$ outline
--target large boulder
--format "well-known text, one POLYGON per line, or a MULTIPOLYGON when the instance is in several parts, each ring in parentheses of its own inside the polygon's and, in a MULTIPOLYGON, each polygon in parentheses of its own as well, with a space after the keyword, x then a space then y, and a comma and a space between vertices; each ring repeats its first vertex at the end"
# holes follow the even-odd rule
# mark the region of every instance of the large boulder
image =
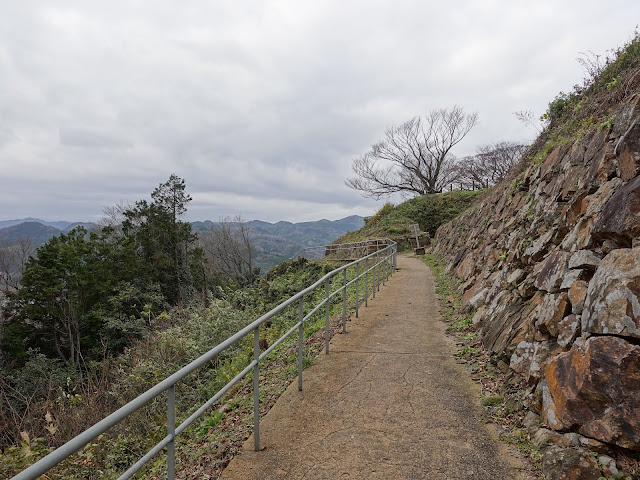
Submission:
POLYGON ((631 246, 634 238, 640 237, 640 176, 638 176, 628 182, 618 189, 607 201, 604 205, 598 220, 593 227, 592 234, 596 240, 615 239, 622 245, 631 246))
POLYGON ((600 263, 596 272, 589 285, 582 315, 582 332, 601 334, 611 334, 636 338, 640 338, 640 246, 632 249, 617 249, 608 254, 600 263))
POLYGON ((581 433, 585 436, 631 449, 640 449, 640 347, 617 337, 605 336, 603 337, 592 337, 582 344, 576 342, 570 351, 559 355, 549 361, 545 371, 549 392, 552 397, 555 413, 559 422, 567 428, 581 433))
POLYGON ((536 279, 534 284, 537 289, 549 292, 553 292, 558 291, 567 270, 568 254, 560 250, 556 250, 547 256, 545 260, 540 263, 534 268, 534 272, 536 279))

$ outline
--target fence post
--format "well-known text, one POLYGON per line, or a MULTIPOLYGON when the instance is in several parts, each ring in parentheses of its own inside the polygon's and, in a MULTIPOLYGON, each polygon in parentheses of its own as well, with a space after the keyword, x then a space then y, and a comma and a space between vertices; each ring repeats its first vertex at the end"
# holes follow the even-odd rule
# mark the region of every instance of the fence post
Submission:
POLYGON ((347 271, 346 267, 343 271, 343 313, 342 317, 343 325, 343 333, 346 333, 346 305, 347 283, 347 271))
POLYGON ((394 245, 393 262, 393 267, 394 271, 397 271, 397 243, 395 247, 394 245))
POLYGON ((253 383, 254 417, 254 449, 256 452, 260 450, 259 435, 259 358, 260 354, 259 335, 259 327, 254 329, 254 360, 256 363, 253 369, 253 383))
POLYGON ((376 282, 377 286, 376 288, 379 293, 380 289, 381 266, 379 250, 376 254, 376 268, 377 266, 376 275, 376 282))
POLYGON ((381 263, 382 283, 383 287, 385 285, 386 275, 386 268, 387 262, 386 251, 383 250, 381 263))
POLYGON ((304 312, 304 296, 302 296, 299 301, 299 322, 300 324, 298 328, 298 388, 299 391, 302 391, 302 380, 303 358, 303 342, 304 328, 303 324, 304 312))
POLYGON ((372 266, 373 270, 372 275, 372 292, 373 290, 372 298, 375 299, 376 293, 377 273, 377 250, 374 257, 373 258, 374 265, 372 266))
POLYGON ((355 308, 356 310, 355 315, 357 319, 359 316, 359 289, 360 263, 358 263, 360 262, 356 263, 356 278, 355 287, 356 293, 355 308))
POLYGON ((167 433, 171 438, 171 440, 167 446, 167 476, 168 480, 175 480, 175 385, 172 385, 167 391, 167 433))
MULTIPOLYGON (((364 297, 365 301, 365 307, 369 306, 368 305, 368 257, 366 257, 365 260, 365 268, 364 266, 365 274, 365 293, 364 297)), ((368 256, 368 251, 367 254, 368 256)))
POLYGON ((325 353, 329 355, 329 342, 330 336, 329 327, 330 329, 329 320, 329 304, 330 286, 331 280, 329 277, 325 282, 325 342, 325 353))

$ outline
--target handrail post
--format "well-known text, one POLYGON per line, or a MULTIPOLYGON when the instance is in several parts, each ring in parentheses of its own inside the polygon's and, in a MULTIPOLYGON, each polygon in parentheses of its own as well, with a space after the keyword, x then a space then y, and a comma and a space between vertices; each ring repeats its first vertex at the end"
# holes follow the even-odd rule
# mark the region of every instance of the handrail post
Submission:
POLYGON ((379 250, 376 254, 376 286, 378 293, 380 290, 380 282, 381 272, 380 257, 379 250))
POLYGON ((365 307, 369 306, 368 305, 368 298, 369 294, 368 289, 368 257, 366 257, 365 260, 365 268, 364 266, 365 274, 365 289, 364 287, 365 293, 364 297, 365 301, 365 307))
POLYGON ((253 383, 254 417, 254 451, 260 451, 259 430, 259 362, 260 350, 259 327, 254 328, 254 360, 256 363, 253 369, 253 383))
POLYGON ((393 260, 393 265, 394 271, 397 271, 397 243, 394 247, 393 260))
POLYGON ((171 439, 167 446, 167 476, 168 480, 175 480, 175 418, 176 420, 175 411, 175 385, 171 385, 167 391, 167 434, 171 439))
POLYGON ((373 261, 374 265, 372 266, 373 270, 372 275, 372 289, 373 293, 372 298, 375 299, 376 293, 377 273, 377 250, 374 257, 373 256, 373 261))
POLYGON ((330 329, 329 320, 329 306, 330 286, 331 280, 329 277, 325 282, 325 342, 325 353, 329 355, 329 340, 330 334, 329 327, 330 329))
POLYGON ((343 333, 346 333, 346 304, 347 282, 347 271, 346 267, 343 271, 343 313, 342 317, 343 329, 343 333))
POLYGON ((387 250, 385 253, 385 274, 387 282, 389 280, 390 272, 390 260, 389 262, 390 257, 388 249, 387 250))
POLYGON ((382 280, 382 284, 384 287, 385 283, 385 279, 387 271, 386 266, 387 266, 387 262, 386 251, 383 250, 382 255, 381 265, 382 272, 381 270, 382 276, 381 274, 382 280))
POLYGON ((355 308, 355 315, 357 319, 359 316, 359 288, 360 266, 360 262, 356 263, 356 276, 355 289, 356 293, 355 308))
POLYGON ((302 380, 303 358, 303 342, 304 328, 303 324, 304 312, 304 296, 302 296, 299 301, 299 318, 298 337, 298 391, 302 391, 302 380))

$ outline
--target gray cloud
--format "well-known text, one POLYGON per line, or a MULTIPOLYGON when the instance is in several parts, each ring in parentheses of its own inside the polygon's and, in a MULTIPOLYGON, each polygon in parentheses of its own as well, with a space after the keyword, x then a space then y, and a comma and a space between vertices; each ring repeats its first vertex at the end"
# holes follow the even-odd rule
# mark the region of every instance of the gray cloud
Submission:
POLYGON ((0 34, 0 218, 39 216, 51 219, 85 220, 100 217, 102 206, 144 198, 173 172, 185 178, 194 199, 189 216, 204 219, 239 213, 248 218, 301 220, 371 213, 382 205, 363 198, 342 183, 350 173, 350 161, 380 139, 386 128, 434 108, 456 104, 480 113, 480 122, 455 153, 470 154, 478 145, 499 140, 531 139, 533 133, 517 121, 512 112, 530 108, 541 114, 553 96, 579 82, 583 73, 575 59, 582 50, 602 53, 627 41, 640 10, 636 0, 614 0, 605 7, 594 0, 515 2, 461 0, 447 3, 415 0, 338 2, 262 1, 235 2, 194 0, 189 2, 61 1, 4 2, 0 34))

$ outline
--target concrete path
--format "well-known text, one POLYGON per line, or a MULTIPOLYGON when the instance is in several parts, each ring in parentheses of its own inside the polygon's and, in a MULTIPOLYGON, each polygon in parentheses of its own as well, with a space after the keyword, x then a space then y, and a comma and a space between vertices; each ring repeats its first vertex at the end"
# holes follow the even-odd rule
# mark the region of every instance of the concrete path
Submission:
POLYGON ((440 320, 433 279, 427 266, 416 257, 398 257, 399 270, 369 303, 369 307, 360 309, 360 318, 347 323, 348 334, 334 336, 329 356, 322 354, 313 366, 303 372, 303 392, 297 392, 297 382, 292 383, 261 423, 261 452, 253 452, 253 437, 247 441, 241 454, 234 458, 221 477, 226 480, 239 479, 500 479, 529 478, 520 471, 521 465, 497 439, 491 427, 483 421, 479 404, 480 392, 467 373, 451 356, 454 343, 444 335, 445 324, 440 320))

